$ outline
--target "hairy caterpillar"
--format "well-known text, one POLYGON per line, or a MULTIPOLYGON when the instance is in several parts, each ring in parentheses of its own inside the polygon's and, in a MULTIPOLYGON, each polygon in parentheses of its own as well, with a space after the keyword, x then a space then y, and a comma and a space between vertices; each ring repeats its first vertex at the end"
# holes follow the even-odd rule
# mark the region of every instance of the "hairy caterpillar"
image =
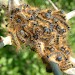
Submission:
POLYGON ((37 8, 34 8, 30 6, 25 4, 26 5, 22 5, 16 8, 13 8, 8 16, 9 25, 8 26, 8 31, 9 33, 12 37, 13 42, 16 44, 17 48, 19 48, 22 42, 23 43, 26 45, 30 45, 32 49, 33 47, 38 54, 39 54, 43 61, 47 60, 46 61, 46 63, 47 65, 49 61, 55 61, 53 62, 58 63, 59 66, 62 71, 66 70, 73 67, 73 64, 69 61, 69 57, 71 53, 71 50, 67 43, 66 38, 68 32, 70 28, 68 24, 66 23, 65 14, 60 11, 61 10, 57 11, 52 11, 48 9, 44 10, 41 10, 37 8), (14 36, 16 37, 13 37, 14 36))

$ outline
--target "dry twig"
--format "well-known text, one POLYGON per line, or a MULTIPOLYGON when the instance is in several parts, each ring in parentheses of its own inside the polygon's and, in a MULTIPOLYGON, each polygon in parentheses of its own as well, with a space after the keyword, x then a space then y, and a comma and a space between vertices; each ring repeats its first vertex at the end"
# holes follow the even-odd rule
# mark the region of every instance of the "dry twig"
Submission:
POLYGON ((54 3, 50 0, 48 0, 52 5, 55 9, 55 10, 59 10, 54 3))
POLYGON ((71 18, 75 17, 75 10, 72 11, 66 14, 66 20, 70 20, 71 18))

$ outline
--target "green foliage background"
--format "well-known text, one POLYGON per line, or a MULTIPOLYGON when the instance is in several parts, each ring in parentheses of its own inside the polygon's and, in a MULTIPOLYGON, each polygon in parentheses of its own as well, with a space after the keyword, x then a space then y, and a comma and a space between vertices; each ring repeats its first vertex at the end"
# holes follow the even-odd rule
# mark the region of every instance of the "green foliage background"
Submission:
MULTIPOLYGON (((0 49, 0 75, 52 75, 54 74, 47 73, 45 69, 45 65, 43 64, 41 60, 36 53, 32 52, 29 46, 24 48, 20 52, 16 53, 15 51, 15 47, 13 46, 5 46, 5 47, 0 49)), ((73 4, 75 4, 75 0, 52 0, 57 6, 58 8, 64 10, 66 12, 68 12, 75 9, 75 5, 73 4)), ((25 2, 32 6, 38 7, 42 9, 50 8, 51 9, 53 8, 50 3, 46 0, 25 0, 25 2)), ((71 26, 71 31, 69 32, 69 36, 68 41, 73 51, 74 52, 75 52, 74 48, 75 50, 75 25, 74 27, 75 23, 75 18, 74 18, 70 20, 69 23, 71 26)), ((3 21, 4 14, 1 10, 0 13, 1 11, 0 16, 0 36, 1 36, 5 35, 3 34, 5 30, 1 27, 1 24, 3 21)))

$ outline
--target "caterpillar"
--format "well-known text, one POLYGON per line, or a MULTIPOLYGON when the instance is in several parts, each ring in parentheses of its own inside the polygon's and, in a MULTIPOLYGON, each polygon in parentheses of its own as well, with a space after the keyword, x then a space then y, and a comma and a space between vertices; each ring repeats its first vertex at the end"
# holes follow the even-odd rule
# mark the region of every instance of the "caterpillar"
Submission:
POLYGON ((22 43, 26 45, 30 45, 31 48, 34 48, 36 53, 38 53, 38 54, 47 66, 48 66, 49 62, 52 61, 58 64, 61 70, 64 71, 68 69, 73 67, 74 65, 69 61, 69 57, 71 54, 71 49, 68 44, 67 41, 67 33, 68 33, 70 29, 70 25, 68 25, 67 21, 66 23, 65 13, 61 13, 63 12, 60 10, 55 10, 53 11, 49 9, 41 10, 37 8, 32 7, 26 4, 22 4, 17 7, 12 9, 10 13, 9 15, 8 13, 8 23, 9 21, 8 30, 10 36, 11 36, 13 41, 17 47, 18 50, 21 46, 21 42, 22 43), (15 37, 12 37, 13 36, 15 35, 15 37), (15 41, 16 40, 18 41, 15 41))

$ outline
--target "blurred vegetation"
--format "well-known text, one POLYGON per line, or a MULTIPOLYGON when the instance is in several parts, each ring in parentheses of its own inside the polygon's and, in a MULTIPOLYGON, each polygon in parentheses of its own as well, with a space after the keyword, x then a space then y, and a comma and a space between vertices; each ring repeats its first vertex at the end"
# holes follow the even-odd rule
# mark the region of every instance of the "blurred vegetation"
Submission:
MULTIPOLYGON (((45 69, 45 66, 42 62, 40 58, 36 53, 32 52, 29 46, 24 48, 22 49, 24 50, 22 50, 17 53, 15 51, 15 47, 13 46, 5 46, 4 48, 0 49, 0 75, 52 75, 54 74, 47 73, 45 69)), ((56 5, 58 8, 64 10, 66 12, 68 12, 75 9, 75 5, 73 4, 75 4, 75 0, 52 0, 56 5)), ((46 0, 25 0, 25 2, 32 6, 38 7, 42 9, 50 8, 51 9, 53 8, 50 3, 46 0)), ((75 52, 74 48, 75 50, 75 25, 74 27, 75 23, 75 18, 74 18, 69 21, 69 22, 71 26, 71 31, 69 32, 68 41, 73 51, 74 52, 75 52)), ((2 22, 3 23, 4 14, 5 13, 0 10, 0 36, 3 36, 4 35, 4 31, 5 31, 1 26, 2 22)))

